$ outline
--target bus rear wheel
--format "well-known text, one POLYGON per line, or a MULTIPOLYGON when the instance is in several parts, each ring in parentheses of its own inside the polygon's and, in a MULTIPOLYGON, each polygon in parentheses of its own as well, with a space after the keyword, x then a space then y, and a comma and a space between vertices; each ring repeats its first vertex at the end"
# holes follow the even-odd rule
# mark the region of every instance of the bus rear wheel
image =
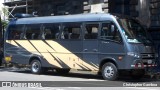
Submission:
POLYGON ((109 63, 105 63, 102 67, 102 72, 101 70, 102 74, 102 75, 105 80, 109 80, 112 81, 117 79, 118 75, 118 71, 116 66, 112 63, 108 62, 109 63))
POLYGON ((61 74, 65 74, 69 73, 70 69, 56 69, 56 72, 61 74))
POLYGON ((39 60, 35 59, 31 62, 30 66, 31 64, 31 72, 35 74, 41 74, 42 72, 42 66, 39 60))

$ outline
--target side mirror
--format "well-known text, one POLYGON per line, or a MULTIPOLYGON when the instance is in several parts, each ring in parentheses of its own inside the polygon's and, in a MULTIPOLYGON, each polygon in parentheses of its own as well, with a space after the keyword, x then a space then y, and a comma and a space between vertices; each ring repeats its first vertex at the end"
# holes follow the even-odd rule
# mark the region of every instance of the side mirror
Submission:
POLYGON ((115 30, 115 29, 114 25, 111 25, 111 32, 114 32, 115 30))

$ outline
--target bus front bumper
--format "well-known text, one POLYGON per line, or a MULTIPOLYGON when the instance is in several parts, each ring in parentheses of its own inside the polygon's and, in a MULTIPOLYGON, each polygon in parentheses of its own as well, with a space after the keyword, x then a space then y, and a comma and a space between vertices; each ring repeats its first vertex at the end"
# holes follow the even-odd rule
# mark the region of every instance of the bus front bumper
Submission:
POLYGON ((132 68, 141 68, 152 67, 156 67, 158 65, 154 64, 147 65, 141 64, 137 64, 135 65, 131 65, 132 68))
POLYGON ((138 60, 134 60, 134 62, 131 66, 131 68, 136 69, 142 69, 147 68, 156 67, 157 65, 154 60, 144 60, 136 59, 138 60))

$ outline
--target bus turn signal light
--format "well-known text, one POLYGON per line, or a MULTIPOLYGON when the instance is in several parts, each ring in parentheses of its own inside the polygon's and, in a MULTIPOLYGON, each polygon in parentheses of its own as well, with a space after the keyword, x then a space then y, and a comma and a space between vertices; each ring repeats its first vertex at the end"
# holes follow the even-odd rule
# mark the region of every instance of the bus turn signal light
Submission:
POLYGON ((123 58, 122 56, 119 56, 118 59, 119 60, 121 61, 123 58))
POLYGON ((11 57, 5 57, 5 60, 7 63, 11 61, 11 57))

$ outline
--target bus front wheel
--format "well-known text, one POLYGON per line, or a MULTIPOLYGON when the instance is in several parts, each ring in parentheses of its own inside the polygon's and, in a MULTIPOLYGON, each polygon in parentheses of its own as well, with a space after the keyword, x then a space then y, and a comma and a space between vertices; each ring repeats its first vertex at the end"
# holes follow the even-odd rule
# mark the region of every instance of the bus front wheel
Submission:
POLYGON ((31 72, 35 74, 39 74, 42 73, 42 67, 40 61, 35 59, 35 60, 32 61, 30 65, 31 65, 31 72))
POLYGON ((105 80, 109 80, 112 81, 117 79, 118 75, 118 71, 116 66, 112 63, 108 62, 109 63, 105 63, 102 67, 102 72, 101 70, 102 74, 102 75, 105 80))

